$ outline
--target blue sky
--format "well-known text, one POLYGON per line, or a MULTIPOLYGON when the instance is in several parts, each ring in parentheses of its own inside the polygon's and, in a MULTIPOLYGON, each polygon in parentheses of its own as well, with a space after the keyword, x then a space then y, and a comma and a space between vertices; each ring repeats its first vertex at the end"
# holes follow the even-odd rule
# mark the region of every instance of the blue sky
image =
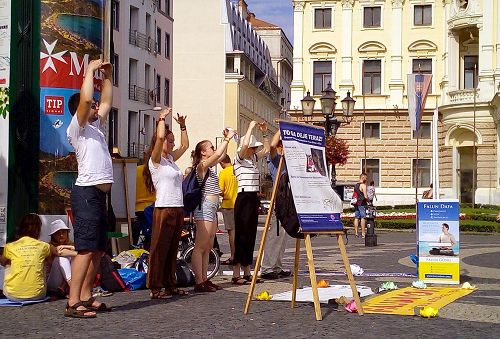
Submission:
POLYGON ((255 13, 256 17, 263 20, 279 26, 283 29, 289 40, 293 43, 293 9, 291 0, 246 0, 250 11, 255 13))

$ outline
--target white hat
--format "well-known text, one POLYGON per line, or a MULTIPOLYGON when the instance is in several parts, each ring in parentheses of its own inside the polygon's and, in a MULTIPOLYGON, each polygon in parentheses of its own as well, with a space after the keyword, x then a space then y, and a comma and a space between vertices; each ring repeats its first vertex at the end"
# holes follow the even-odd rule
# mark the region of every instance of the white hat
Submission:
POLYGON ((60 230, 70 230, 70 229, 61 219, 57 219, 50 224, 49 229, 49 235, 51 235, 55 233, 60 230))
MULTIPOLYGON (((248 148, 259 147, 264 145, 261 142, 257 141, 254 135, 252 135, 251 134, 249 143, 248 148)), ((242 137, 241 140, 240 145, 238 149, 238 152, 241 148, 243 143, 244 137, 242 137)))

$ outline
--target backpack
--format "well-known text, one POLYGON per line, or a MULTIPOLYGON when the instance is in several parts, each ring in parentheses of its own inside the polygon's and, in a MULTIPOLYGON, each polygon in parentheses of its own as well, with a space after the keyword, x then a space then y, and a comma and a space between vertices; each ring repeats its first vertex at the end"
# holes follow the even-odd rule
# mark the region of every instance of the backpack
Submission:
POLYGON ((176 264, 176 286, 181 287, 187 287, 192 286, 195 284, 195 280, 193 272, 191 270, 188 265, 186 261, 182 259, 177 259, 176 264))
POLYGON ((352 206, 358 206, 359 204, 357 191, 355 190, 354 189, 350 202, 352 206))
POLYGON ((280 221, 281 225, 285 230, 291 237, 296 238, 303 239, 304 235, 300 231, 300 225, 294 202, 289 180, 287 172, 281 174, 277 191, 275 202, 275 210, 276 218, 280 221))
POLYGON ((189 213, 193 212, 197 207, 201 209, 202 194, 202 190, 209 175, 209 170, 207 170, 206 174, 201 184, 199 182, 197 178, 197 171, 195 167, 184 179, 182 183, 183 198, 184 210, 189 213))
POLYGON ((97 286, 100 285, 104 289, 111 292, 120 292, 126 290, 126 285, 117 270, 114 264, 109 255, 104 255, 101 259, 100 264, 99 271, 96 277, 96 282, 93 284, 97 286))

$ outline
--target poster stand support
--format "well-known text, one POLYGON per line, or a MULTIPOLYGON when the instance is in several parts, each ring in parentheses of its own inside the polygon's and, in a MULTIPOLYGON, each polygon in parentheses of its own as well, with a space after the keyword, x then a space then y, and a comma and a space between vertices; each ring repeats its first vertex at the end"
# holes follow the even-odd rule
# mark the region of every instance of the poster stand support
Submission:
MULTIPOLYGON (((314 264, 311 239, 311 234, 320 235, 336 235, 338 244, 345 269, 357 308, 359 315, 363 315, 363 309, 352 272, 350 266, 343 238, 344 231, 325 231, 323 232, 305 233, 305 245, 310 278, 313 296, 313 300, 316 320, 322 320, 322 314, 321 310, 314 264)), ((277 188, 279 184, 281 170, 283 166, 284 157, 281 157, 278 168, 277 175, 274 184, 269 208, 266 219, 255 266, 250 287, 247 298, 244 310, 244 314, 248 314, 253 297, 258 274, 262 263, 264 249, 268 230, 275 204, 276 198, 277 188)), ((300 245, 301 239, 296 239, 296 247, 294 265, 293 279, 292 302, 291 307, 294 308, 296 301, 296 293, 298 278, 298 273, 300 250, 300 245)))

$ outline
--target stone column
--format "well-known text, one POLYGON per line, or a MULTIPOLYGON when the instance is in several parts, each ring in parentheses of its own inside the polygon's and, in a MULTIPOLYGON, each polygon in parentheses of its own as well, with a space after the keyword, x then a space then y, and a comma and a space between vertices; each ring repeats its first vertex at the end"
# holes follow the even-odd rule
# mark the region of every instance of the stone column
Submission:
MULTIPOLYGON (((403 59, 402 54, 402 29, 393 29, 391 32, 391 78, 389 84, 391 105, 403 106, 403 96, 404 84, 402 76, 402 63, 403 59)), ((391 27, 402 27, 403 9, 404 0, 392 0, 392 8, 391 27)))
POLYGON ((482 25, 479 25, 479 62, 478 69, 479 73, 478 86, 480 90, 479 93, 480 101, 490 101, 496 90, 494 85, 493 72, 493 63, 494 59, 493 54, 494 47, 493 42, 493 31, 495 27, 494 23, 493 0, 483 0, 482 9, 483 21, 482 25))
MULTIPOLYGON (((343 93, 340 95, 344 95, 348 90, 353 91, 352 71, 352 63, 353 59, 352 54, 352 26, 353 10, 354 0, 342 0, 342 24, 341 28, 342 36, 341 55, 342 73, 342 77, 339 86, 339 88, 343 93)), ((331 85, 334 87, 334 84, 331 85)))
POLYGON ((305 88, 303 78, 303 33, 304 28, 303 26, 305 1, 293 1, 294 13, 294 36, 293 59, 293 79, 291 85, 291 103, 290 105, 291 109, 297 108, 300 109, 301 105, 300 101, 304 96, 305 88))

